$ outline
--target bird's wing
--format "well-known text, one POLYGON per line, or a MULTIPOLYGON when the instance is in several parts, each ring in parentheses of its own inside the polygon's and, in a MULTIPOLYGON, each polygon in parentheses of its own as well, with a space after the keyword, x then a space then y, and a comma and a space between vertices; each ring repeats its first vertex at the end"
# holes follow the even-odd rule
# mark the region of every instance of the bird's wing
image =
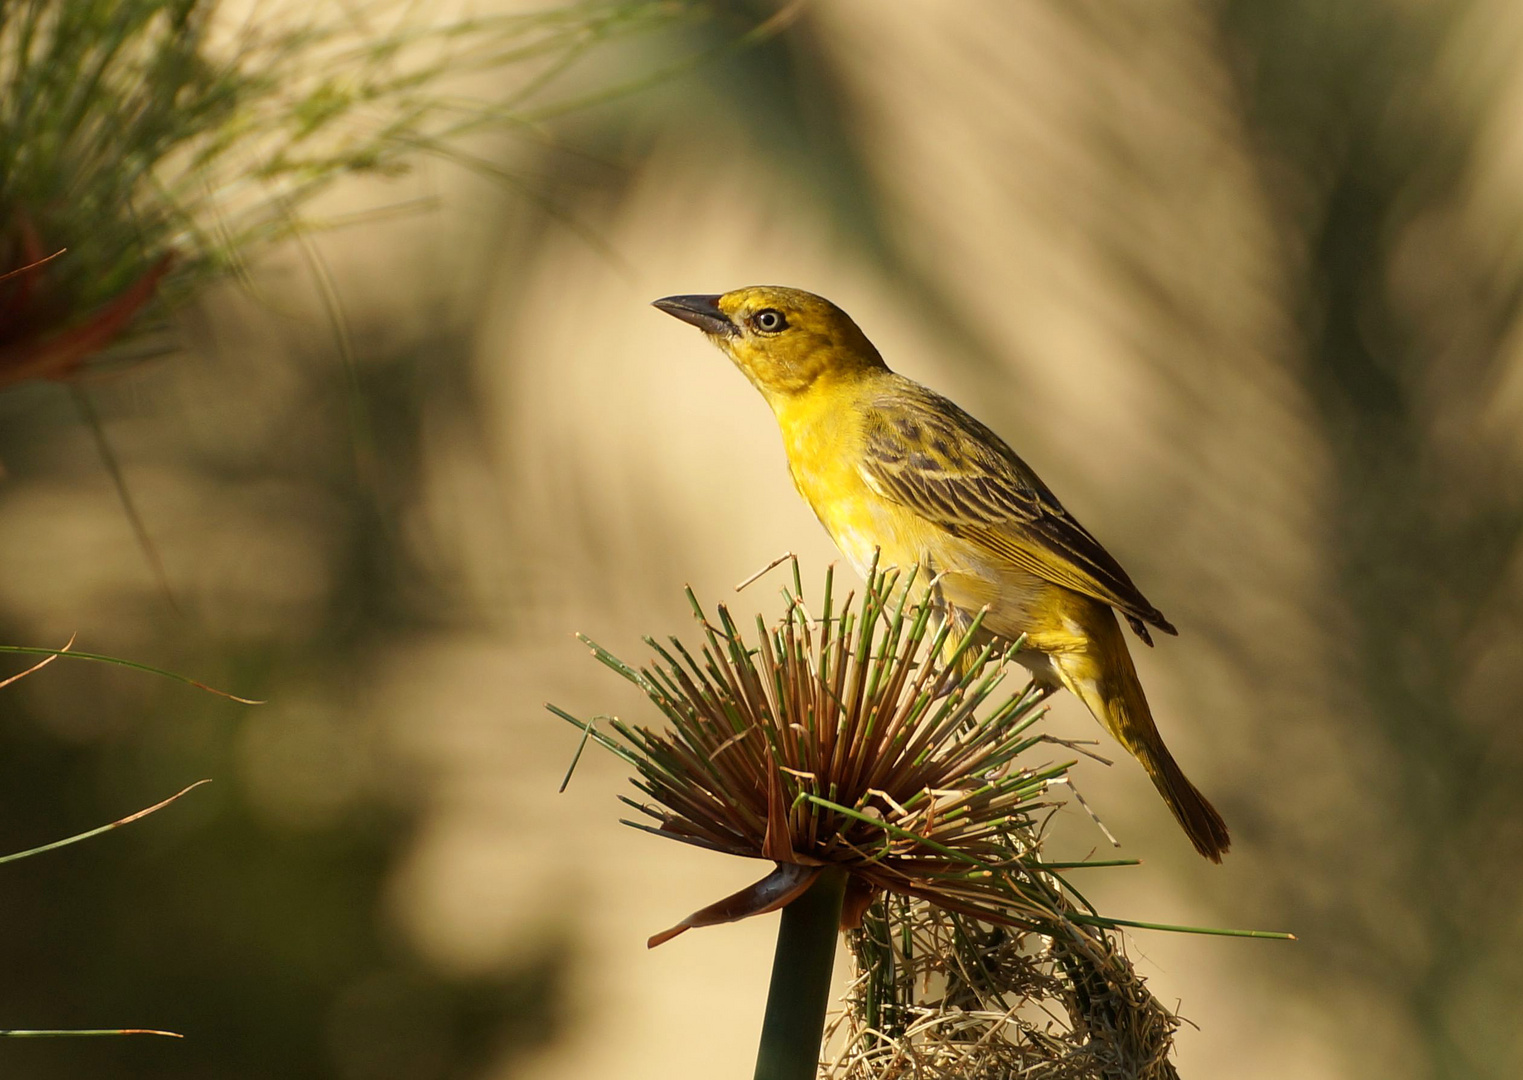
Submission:
POLYGON ((995 433, 947 400, 911 383, 875 399, 865 434, 864 455, 859 467, 866 482, 878 493, 1025 572, 1117 607, 1143 639, 1151 644, 1144 622, 1173 635, 1177 630, 1143 596, 1114 558, 1069 514, 1035 474, 995 433))

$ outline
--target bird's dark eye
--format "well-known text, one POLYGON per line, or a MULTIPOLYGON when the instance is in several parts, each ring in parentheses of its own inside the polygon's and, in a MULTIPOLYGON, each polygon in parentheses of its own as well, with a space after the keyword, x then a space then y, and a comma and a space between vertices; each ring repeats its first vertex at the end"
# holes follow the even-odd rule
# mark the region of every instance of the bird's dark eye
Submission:
POLYGON ((783 314, 775 309, 768 309, 759 310, 752 318, 751 323, 756 329, 767 333, 775 333, 787 328, 788 324, 783 314))

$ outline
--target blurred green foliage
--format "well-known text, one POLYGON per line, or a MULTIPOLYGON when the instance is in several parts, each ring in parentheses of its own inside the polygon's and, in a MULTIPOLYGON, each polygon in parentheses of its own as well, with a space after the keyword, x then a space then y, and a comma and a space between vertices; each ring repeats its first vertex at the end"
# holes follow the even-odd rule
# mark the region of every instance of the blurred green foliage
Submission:
MULTIPOLYGON (((0 1014, 8 1027, 146 1026, 182 1032, 185 1040, 7 1041, 0 1049, 6 1076, 338 1077, 344 1080, 410 1080, 475 1076, 554 1039, 567 1017, 562 984, 572 942, 551 928, 535 954, 471 977, 448 974, 407 946, 384 902, 386 885, 416 826, 418 790, 378 774, 358 786, 330 777, 331 799, 308 792, 319 812, 272 814, 248 784, 248 740, 280 726, 280 714, 319 682, 332 682, 335 701, 350 701, 348 672, 369 663, 374 651, 449 605, 419 586, 427 577, 397 542, 394 515, 415 493, 421 416, 456 388, 466 351, 461 339, 434 340, 423 350, 391 354, 362 336, 367 358, 360 388, 376 417, 379 489, 354 483, 350 447, 309 430, 284 467, 321 490, 335 511, 332 590, 317 621, 234 643, 208 641, 192 622, 164 620, 150 640, 185 667, 219 664, 212 678, 274 702, 249 708, 141 674, 55 665, 0 693, 0 846, 8 850, 74 832, 152 801, 184 777, 211 776, 216 781, 134 828, 5 867, 0 940, 0 1014)), ((61 480, 59 451, 80 435, 65 411, 41 409, 22 425, 0 424, 0 459, 61 480)), ((375 757, 377 733, 342 704, 326 734, 342 761, 375 757)), ((331 366, 327 393, 340 417, 346 385, 331 366)), ((194 463, 209 476, 220 469, 214 458, 194 463)), ((277 476, 284 466, 267 458, 258 468, 277 476)), ((0 638, 17 637, 0 610, 0 638)), ((324 766, 286 762, 298 774, 324 766)))
POLYGON ((1264 839, 1280 851, 1284 900, 1299 917, 1322 925, 1321 953, 1341 970, 1383 988, 1425 1056, 1414 1075, 1504 1078, 1523 1070, 1523 1051, 1511 1011, 1476 1006, 1477 1001, 1523 1001, 1523 943, 1516 915, 1523 903, 1523 841, 1523 736, 1517 723, 1523 670, 1495 665, 1523 632, 1510 572, 1523 552, 1523 490, 1514 463, 1486 448, 1482 432, 1491 400, 1514 358, 1511 343, 1523 311, 1523 203, 1481 224, 1465 215, 1504 105, 1514 57, 1482 51, 1488 10, 1471 2, 1401 8, 1379 3, 1234 3, 1222 10, 1256 150, 1269 176, 1297 285, 1293 301, 1306 354, 1297 374, 1317 412, 1333 466, 1328 555, 1338 616, 1347 621, 1338 659, 1361 708, 1343 714, 1385 774, 1368 797, 1378 800, 1394 869, 1361 873, 1354 845, 1313 853, 1280 836, 1264 839), (1349 879, 1331 894, 1307 881, 1341 875, 1349 879))

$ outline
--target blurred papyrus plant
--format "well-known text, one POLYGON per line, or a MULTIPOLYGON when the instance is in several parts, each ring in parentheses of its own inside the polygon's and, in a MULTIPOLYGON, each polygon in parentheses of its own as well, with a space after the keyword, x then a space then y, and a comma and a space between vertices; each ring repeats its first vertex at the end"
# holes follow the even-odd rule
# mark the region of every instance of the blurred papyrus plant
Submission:
POLYGON ((128 330, 152 328, 154 312, 208 279, 237 271, 260 243, 302 232, 304 207, 345 174, 397 174, 422 155, 446 155, 476 166, 461 140, 490 127, 537 136, 539 119, 566 110, 587 85, 553 96, 577 62, 606 42, 682 17, 687 5, 649 0, 593 0, 522 14, 452 18, 433 7, 398 3, 241 5, 218 0, 0 0, 0 389, 35 378, 65 378, 128 330))

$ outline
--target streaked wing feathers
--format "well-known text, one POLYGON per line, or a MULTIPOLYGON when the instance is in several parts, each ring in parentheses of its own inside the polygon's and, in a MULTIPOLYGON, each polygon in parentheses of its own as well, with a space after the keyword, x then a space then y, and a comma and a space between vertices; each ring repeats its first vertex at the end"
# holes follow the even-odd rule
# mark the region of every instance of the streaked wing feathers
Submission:
POLYGON ((1115 606, 1144 640, 1151 644, 1144 622, 1172 634, 1178 631, 1147 601, 1113 557, 1063 507, 1029 467, 1016 456, 995 433, 944 398, 909 382, 876 400, 866 437, 862 476, 874 490, 1019 569, 1115 606))

